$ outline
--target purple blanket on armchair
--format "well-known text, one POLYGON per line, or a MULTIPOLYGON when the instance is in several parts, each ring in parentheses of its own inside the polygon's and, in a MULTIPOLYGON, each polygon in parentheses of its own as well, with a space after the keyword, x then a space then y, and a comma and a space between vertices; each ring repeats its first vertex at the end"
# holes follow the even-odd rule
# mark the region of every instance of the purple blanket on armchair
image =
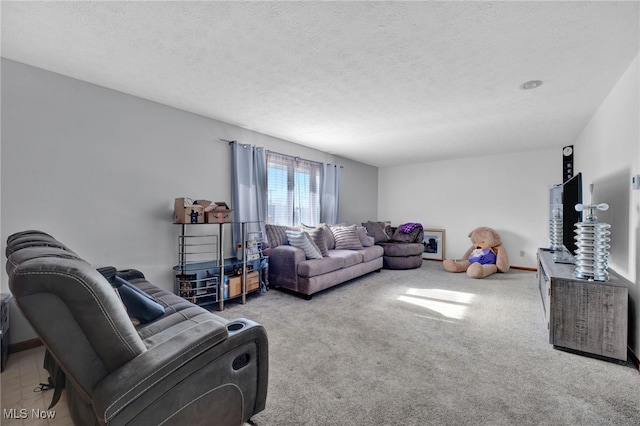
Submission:
POLYGON ((411 233, 414 229, 418 228, 422 228, 422 225, 419 223, 406 223, 404 224, 403 224, 398 228, 399 232, 407 234, 411 233))

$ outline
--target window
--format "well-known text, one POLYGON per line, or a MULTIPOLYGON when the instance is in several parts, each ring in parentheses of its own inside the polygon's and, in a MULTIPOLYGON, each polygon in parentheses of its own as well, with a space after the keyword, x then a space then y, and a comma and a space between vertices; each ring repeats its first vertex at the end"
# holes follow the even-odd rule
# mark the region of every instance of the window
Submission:
POLYGON ((267 196, 268 212, 267 223, 281 225, 295 226, 301 223, 312 225, 319 223, 320 213, 320 187, 322 168, 323 164, 271 152, 267 152, 267 196))

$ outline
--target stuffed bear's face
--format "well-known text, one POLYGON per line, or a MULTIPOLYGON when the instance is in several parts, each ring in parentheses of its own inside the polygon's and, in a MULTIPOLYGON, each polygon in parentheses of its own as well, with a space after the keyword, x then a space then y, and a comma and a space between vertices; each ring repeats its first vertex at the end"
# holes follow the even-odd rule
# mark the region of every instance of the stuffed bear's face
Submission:
POLYGON ((474 246, 479 247, 486 248, 495 247, 501 244, 500 236, 492 229, 487 227, 480 227, 471 232, 469 236, 474 246))
POLYGON ((476 248, 477 249, 488 249, 492 247, 490 244, 483 241, 474 241, 473 244, 476 248))

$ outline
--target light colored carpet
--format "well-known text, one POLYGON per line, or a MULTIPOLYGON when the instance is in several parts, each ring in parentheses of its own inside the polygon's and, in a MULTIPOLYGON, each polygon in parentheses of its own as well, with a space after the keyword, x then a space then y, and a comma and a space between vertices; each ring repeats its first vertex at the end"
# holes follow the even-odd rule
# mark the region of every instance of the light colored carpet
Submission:
POLYGON ((549 343, 537 286, 536 273, 516 270, 479 280, 445 272, 440 262, 425 261, 420 269, 374 273, 316 295, 309 301, 278 290, 252 295, 245 305, 230 303, 219 314, 227 318, 246 317, 265 325, 269 338, 269 388, 266 409, 252 419, 258 426, 323 425, 640 425, 640 374, 629 363, 622 365, 555 350, 549 343))

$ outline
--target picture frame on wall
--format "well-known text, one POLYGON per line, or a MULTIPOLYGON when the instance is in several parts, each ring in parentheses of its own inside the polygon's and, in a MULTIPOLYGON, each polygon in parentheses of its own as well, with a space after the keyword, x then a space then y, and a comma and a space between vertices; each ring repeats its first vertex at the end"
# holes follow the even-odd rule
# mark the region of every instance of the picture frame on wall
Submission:
POLYGON ((444 261, 445 245, 445 229, 424 229, 423 246, 423 259, 444 261))

